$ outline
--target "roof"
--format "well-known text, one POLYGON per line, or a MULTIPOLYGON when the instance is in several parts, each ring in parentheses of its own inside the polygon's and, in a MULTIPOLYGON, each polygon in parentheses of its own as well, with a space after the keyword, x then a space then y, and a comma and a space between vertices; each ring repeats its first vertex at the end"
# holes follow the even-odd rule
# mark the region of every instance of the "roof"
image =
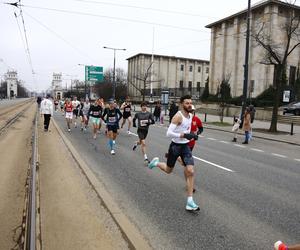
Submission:
MULTIPOLYGON (((190 58, 181 57, 171 56, 162 55, 154 54, 154 57, 158 57, 169 58, 183 60, 196 61, 208 63, 210 62, 207 60, 198 59, 190 58)), ((126 59, 127 60, 129 60, 139 56, 145 56, 150 57, 153 55, 151 54, 143 53, 139 53, 126 59)))
MULTIPOLYGON (((251 11, 258 9, 267 5, 276 4, 287 7, 292 7, 292 8, 300 10, 300 6, 295 5, 291 4, 278 0, 263 0, 251 6, 251 11)), ((247 14, 247 9, 245 9, 243 10, 225 18, 224 18, 212 23, 205 26, 207 28, 211 28, 226 21, 242 15, 247 14)))

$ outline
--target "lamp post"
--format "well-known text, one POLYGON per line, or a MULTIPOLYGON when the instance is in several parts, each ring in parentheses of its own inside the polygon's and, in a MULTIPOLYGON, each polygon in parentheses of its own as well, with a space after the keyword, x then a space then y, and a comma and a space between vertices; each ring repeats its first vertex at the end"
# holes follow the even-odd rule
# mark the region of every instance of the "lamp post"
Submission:
POLYGON ((113 99, 115 99, 115 91, 116 87, 115 78, 115 66, 116 56, 116 52, 117 50, 121 50, 125 51, 126 49, 115 48, 109 47, 104 46, 103 48, 105 49, 109 49, 114 51, 114 58, 113 73, 113 99))
POLYGON ((241 127, 243 123, 243 118, 246 107, 247 98, 248 82, 248 73, 249 55, 249 51, 250 33, 250 20, 251 4, 251 0, 248 0, 247 20, 246 42, 245 55, 244 74, 243 93, 243 100, 241 114, 241 121, 242 119, 241 127))

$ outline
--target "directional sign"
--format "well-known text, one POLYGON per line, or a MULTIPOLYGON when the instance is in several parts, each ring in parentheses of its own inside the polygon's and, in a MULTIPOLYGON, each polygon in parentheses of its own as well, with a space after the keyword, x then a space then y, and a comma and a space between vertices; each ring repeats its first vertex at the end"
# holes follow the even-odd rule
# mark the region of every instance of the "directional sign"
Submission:
POLYGON ((85 66, 85 80, 88 81, 103 81, 103 67, 95 66, 85 66))

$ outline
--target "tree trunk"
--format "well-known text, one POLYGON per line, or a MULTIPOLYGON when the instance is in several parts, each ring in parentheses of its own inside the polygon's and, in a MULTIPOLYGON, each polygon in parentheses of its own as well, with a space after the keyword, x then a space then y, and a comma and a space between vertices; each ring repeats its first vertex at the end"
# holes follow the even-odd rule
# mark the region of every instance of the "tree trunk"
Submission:
POLYGON ((283 65, 276 65, 275 68, 276 72, 274 80, 275 93, 275 97, 272 115, 271 126, 270 124, 269 132, 277 132, 277 128, 278 112, 279 105, 280 101, 281 91, 281 85, 282 77, 284 72, 283 71, 284 68, 283 65))

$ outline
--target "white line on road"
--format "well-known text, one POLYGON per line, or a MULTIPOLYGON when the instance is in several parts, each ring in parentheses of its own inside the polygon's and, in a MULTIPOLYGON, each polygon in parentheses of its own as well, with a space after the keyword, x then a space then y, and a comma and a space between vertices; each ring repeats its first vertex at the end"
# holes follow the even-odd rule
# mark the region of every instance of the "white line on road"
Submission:
POLYGON ((276 156, 282 158, 288 158, 286 156, 274 153, 271 154, 274 156, 276 156))
POLYGON ((300 159, 293 159, 296 161, 300 162, 300 159))
POLYGON ((227 141, 219 141, 222 143, 229 144, 229 142, 227 141))
POLYGON ((245 148, 245 146, 237 144, 234 144, 234 146, 242 148, 245 148))
POLYGON ((209 140, 216 141, 216 139, 214 138, 206 138, 209 140))
POLYGON ((236 172, 232 170, 219 165, 208 161, 197 157, 195 156, 192 157, 195 159, 201 161, 216 167, 229 172, 236 172))
POLYGON ((138 135, 130 131, 129 133, 130 135, 134 135, 134 136, 138 137, 138 135))
POLYGON ((250 148, 250 150, 258 152, 265 152, 262 150, 254 148, 250 148))

